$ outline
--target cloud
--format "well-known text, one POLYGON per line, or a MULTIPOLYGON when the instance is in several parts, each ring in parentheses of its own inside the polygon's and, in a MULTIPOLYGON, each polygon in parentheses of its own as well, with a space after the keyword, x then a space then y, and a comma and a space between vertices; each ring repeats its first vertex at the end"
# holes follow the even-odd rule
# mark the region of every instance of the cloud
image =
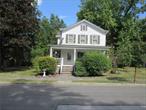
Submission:
POLYGON ((64 19, 68 17, 67 16, 61 15, 59 17, 60 19, 64 19))
POLYGON ((39 6, 40 5, 41 5, 43 0, 36 0, 39 6))

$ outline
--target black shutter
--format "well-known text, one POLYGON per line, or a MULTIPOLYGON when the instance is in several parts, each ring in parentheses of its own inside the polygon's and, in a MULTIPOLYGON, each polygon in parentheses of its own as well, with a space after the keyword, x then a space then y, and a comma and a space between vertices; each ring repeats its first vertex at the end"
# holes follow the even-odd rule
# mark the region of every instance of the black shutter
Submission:
POLYGON ((66 43, 68 43, 68 34, 66 34, 66 43))
POLYGON ((98 44, 100 44, 100 36, 98 34, 98 44))

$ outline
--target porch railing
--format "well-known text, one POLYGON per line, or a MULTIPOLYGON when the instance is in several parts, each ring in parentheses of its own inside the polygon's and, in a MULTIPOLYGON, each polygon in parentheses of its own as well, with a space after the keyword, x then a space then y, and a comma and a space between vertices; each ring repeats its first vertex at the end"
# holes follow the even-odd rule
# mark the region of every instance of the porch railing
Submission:
POLYGON ((63 60, 65 59, 61 58, 56 58, 58 63, 58 65, 60 68, 60 72, 62 72, 63 64, 63 60))

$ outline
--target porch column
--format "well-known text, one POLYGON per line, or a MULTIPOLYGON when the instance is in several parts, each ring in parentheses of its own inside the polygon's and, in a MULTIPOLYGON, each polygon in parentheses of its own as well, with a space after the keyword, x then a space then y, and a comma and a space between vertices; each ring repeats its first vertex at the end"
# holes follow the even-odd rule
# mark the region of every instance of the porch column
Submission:
POLYGON ((74 64, 76 60, 76 48, 74 48, 74 64))
POLYGON ((52 57, 52 47, 50 47, 50 57, 52 57))

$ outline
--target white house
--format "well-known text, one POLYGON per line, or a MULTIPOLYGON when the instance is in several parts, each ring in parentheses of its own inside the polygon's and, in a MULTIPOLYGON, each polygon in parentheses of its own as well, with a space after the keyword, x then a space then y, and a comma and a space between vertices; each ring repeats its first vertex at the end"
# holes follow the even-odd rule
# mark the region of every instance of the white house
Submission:
POLYGON ((106 46, 106 35, 108 32, 108 31, 101 28, 97 26, 86 20, 83 20, 78 22, 77 23, 66 28, 61 29, 57 36, 56 36, 58 40, 57 41, 57 45, 50 45, 50 56, 56 57, 59 61, 58 67, 60 67, 61 72, 67 72, 71 71, 72 68, 75 63, 76 59, 82 56, 85 51, 95 50, 99 50, 104 52, 109 49, 106 46))

